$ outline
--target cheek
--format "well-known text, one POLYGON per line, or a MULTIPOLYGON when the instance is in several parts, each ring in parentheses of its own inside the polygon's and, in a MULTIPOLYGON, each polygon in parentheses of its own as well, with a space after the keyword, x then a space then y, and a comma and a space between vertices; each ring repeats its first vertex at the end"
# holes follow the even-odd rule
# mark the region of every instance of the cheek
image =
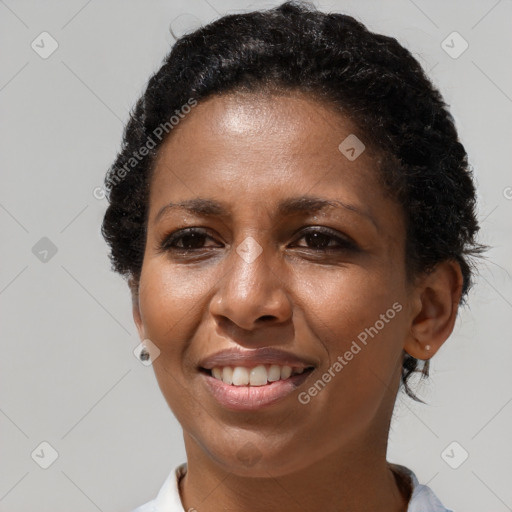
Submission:
POLYGON ((351 267, 317 274, 309 279, 301 279, 301 292, 305 324, 315 338, 322 344, 327 356, 322 371, 341 376, 332 380, 336 382, 333 387, 337 389, 336 393, 345 393, 357 387, 359 399, 362 393, 380 398, 400 370, 403 341, 405 334, 405 290, 403 286, 403 277, 395 274, 391 268, 381 272, 370 272, 360 267, 351 267))
MULTIPOLYGON (((335 268, 328 271, 324 269, 309 274, 305 272, 297 276, 294 286, 297 291, 297 297, 302 309, 310 315, 312 324, 317 317, 319 326, 324 325, 326 334, 336 334, 335 339, 344 340, 348 337, 353 336, 372 325, 397 302, 402 304, 406 299, 402 276, 393 271, 392 266, 381 270, 377 269, 370 270, 361 266, 353 266, 344 268, 335 268)), ((391 310, 390 316, 396 317, 391 310)))
POLYGON ((150 339, 160 348, 162 355, 175 354, 184 350, 187 342, 191 339, 193 331, 199 324, 206 311, 204 306, 215 282, 215 275, 211 273, 177 266, 172 266, 163 260, 155 260, 144 264, 140 284, 140 306, 142 321, 144 325, 146 337, 150 339))

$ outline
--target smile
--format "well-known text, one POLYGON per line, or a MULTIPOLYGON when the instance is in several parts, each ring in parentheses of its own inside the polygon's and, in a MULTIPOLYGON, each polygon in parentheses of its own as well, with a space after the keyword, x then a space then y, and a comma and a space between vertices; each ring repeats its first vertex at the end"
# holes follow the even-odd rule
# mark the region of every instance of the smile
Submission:
POLYGON ((313 367, 304 368, 300 367, 273 365, 258 365, 253 367, 233 366, 215 367, 211 370, 201 368, 201 373, 204 377, 207 388, 220 405, 229 409, 243 411, 255 410, 275 403, 283 399, 291 393, 307 379, 312 371, 313 367))

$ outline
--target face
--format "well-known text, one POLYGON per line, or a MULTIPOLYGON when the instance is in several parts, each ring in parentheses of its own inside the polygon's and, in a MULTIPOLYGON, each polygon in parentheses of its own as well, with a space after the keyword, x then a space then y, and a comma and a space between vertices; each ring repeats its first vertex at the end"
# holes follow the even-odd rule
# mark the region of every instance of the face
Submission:
MULTIPOLYGON (((280 96, 236 94, 210 98, 194 107, 161 148, 151 183, 146 245, 134 315, 141 338, 150 340, 161 352, 152 364, 162 393, 184 430, 187 452, 194 449, 234 473, 256 475, 283 475, 329 457, 387 438, 387 428, 399 382, 402 352, 408 328, 409 295, 405 271, 405 229, 402 209, 385 192, 378 183, 378 158, 368 145, 360 155, 340 144, 357 129, 339 113, 307 96, 292 94, 280 96), (236 359, 237 353, 256 354, 269 347, 287 353, 301 374, 269 384, 236 388, 211 376, 206 360, 221 350, 236 349, 216 366, 242 366, 249 371, 258 364, 236 359)), ((356 135, 364 144, 364 132, 356 135)))

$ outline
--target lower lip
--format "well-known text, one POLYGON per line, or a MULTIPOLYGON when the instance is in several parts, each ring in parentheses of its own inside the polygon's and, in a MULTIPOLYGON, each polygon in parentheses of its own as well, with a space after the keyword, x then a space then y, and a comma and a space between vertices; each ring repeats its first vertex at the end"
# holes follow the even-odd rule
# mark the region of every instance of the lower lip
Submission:
POLYGON ((224 407, 232 410, 243 411, 250 411, 259 409, 273 404, 284 399, 299 387, 310 375, 311 371, 307 371, 290 377, 288 379, 276 381, 262 386, 238 386, 230 385, 205 373, 201 373, 205 380, 208 388, 216 400, 224 407))

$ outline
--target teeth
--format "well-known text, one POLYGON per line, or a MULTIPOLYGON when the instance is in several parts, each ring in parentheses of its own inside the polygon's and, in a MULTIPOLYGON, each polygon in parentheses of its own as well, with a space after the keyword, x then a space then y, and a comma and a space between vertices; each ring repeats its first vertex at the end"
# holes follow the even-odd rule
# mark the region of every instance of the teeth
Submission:
POLYGON ((281 366, 273 364, 271 365, 258 365, 252 368, 242 367, 241 366, 233 367, 228 366, 224 367, 214 367, 211 371, 213 377, 224 382, 224 383, 236 386, 261 386, 275 381, 288 379, 290 376, 300 374, 304 372, 304 368, 293 368, 287 365, 281 366))
POLYGON ((281 378, 282 380, 286 379, 290 377, 292 372, 292 368, 289 366, 283 366, 281 369, 281 378))
POLYGON ((279 380, 281 376, 281 370, 280 366, 276 365, 271 365, 268 370, 268 381, 271 382, 279 380))
POLYGON ((243 367, 235 367, 233 371, 233 385, 238 386, 246 385, 249 384, 249 373, 247 368, 243 367))
POLYGON ((224 383, 228 384, 232 384, 233 382, 233 369, 230 367, 225 367, 222 369, 218 369, 222 371, 222 379, 224 383))
POLYGON ((267 371, 264 365, 260 365, 250 370, 249 378, 249 382, 251 386, 259 386, 267 384, 267 371))

